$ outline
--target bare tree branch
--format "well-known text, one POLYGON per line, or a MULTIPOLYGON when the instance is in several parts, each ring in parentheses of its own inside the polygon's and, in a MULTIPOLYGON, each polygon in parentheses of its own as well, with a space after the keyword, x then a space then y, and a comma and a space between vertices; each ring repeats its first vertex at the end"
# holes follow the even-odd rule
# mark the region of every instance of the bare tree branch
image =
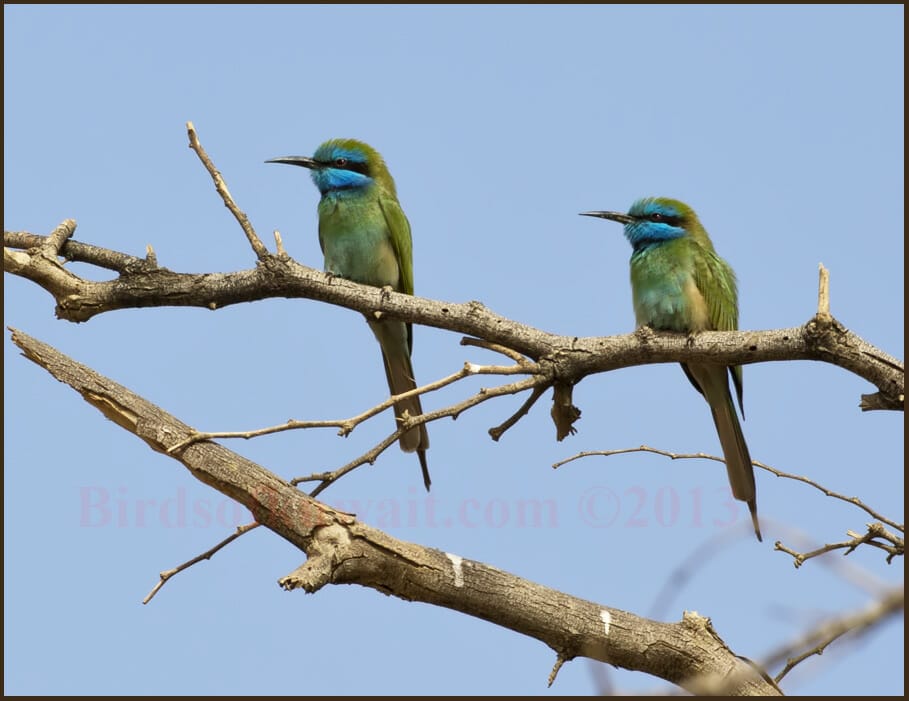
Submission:
POLYGON ((513 360, 520 365, 525 366, 534 365, 527 358, 509 348, 486 340, 468 337, 461 339, 460 344, 464 346, 470 346, 482 348, 505 355, 513 360))
POLYGON ((237 527, 235 532, 210 549, 172 569, 161 572, 159 576, 160 579, 141 603, 148 604, 151 600, 169 580, 173 576, 204 560, 208 560, 215 554, 223 548, 241 536, 262 524, 256 522, 237 527))
POLYGON ((523 416, 527 415, 530 409, 542 395, 545 391, 548 385, 538 385, 533 390, 528 398, 515 413, 498 426, 489 429, 488 433, 494 441, 498 441, 505 432, 519 421, 523 416))
MULTIPOLYGON (((328 584, 357 584, 410 601, 422 601, 466 613, 543 641, 565 660, 583 656, 657 676, 693 691, 703 687, 703 679, 735 679, 733 694, 779 694, 775 684, 729 650, 705 618, 689 612, 677 624, 652 621, 621 610, 578 599, 483 564, 393 538, 307 496, 276 475, 217 444, 197 442, 174 456, 198 479, 250 509, 257 521, 307 553, 307 562, 278 582, 284 588, 315 592, 328 584)), ((37 340, 14 330, 11 338, 31 360, 68 385, 113 422, 144 440, 154 450, 168 456, 168 448, 191 434, 190 427, 135 394, 37 340)))
MULTIPOLYGON (((157 268, 157 262, 94 246, 66 239, 56 253, 67 261, 84 263, 120 273, 132 272, 136 273, 157 268)), ((47 241, 48 237, 25 232, 4 232, 4 244, 10 251, 4 251, 5 255, 13 254, 13 249, 21 249, 25 250, 39 248, 47 241)), ((67 218, 58 228, 66 226, 75 231, 76 221, 67 218)), ((6 263, 5 270, 12 272, 9 268, 6 263)), ((27 264, 25 259, 17 259, 27 264)), ((31 279, 27 274, 21 276, 31 279)), ((41 285, 50 291, 51 288, 41 285)))
POLYGON ((849 497, 829 489, 806 477, 787 473, 760 462, 756 461, 753 464, 779 477, 793 480, 805 483, 824 493, 825 495, 848 503, 861 509, 874 518, 885 523, 904 533, 904 525, 896 522, 886 517, 878 511, 869 506, 856 496, 849 497))
MULTIPOLYGON (((518 372, 532 373, 535 365, 518 356, 519 364, 512 367, 490 366, 477 366, 467 362, 460 371, 440 380, 391 398, 351 419, 335 421, 289 421, 281 425, 241 432, 193 432, 190 436, 169 448, 167 454, 175 454, 200 441, 221 438, 251 438, 287 430, 320 427, 340 427, 339 435, 347 435, 360 423, 392 405, 402 398, 439 389, 467 376, 479 374, 514 374, 518 372)), ((362 456, 335 471, 294 478, 289 482, 293 485, 318 480, 319 484, 310 494, 311 498, 317 496, 335 481, 355 468, 367 463, 372 464, 381 452, 394 443, 406 429, 400 429, 362 456)), ((159 581, 142 603, 148 603, 171 577, 200 562, 211 558, 214 554, 234 540, 261 524, 254 523, 239 527, 236 532, 205 552, 176 567, 161 573, 159 581)), ((506 349, 502 349, 510 358, 515 355, 506 349)), ((489 393, 485 391, 478 396, 490 397, 489 393)), ((425 414, 417 418, 422 424, 425 414)), ((434 412, 434 414, 450 415, 443 412, 434 412)), ((533 393, 543 389, 537 387, 533 393)), ((432 414, 427 420, 434 418, 432 414)))
POLYGON ((884 551, 888 553, 886 560, 889 565, 895 556, 904 556, 904 539, 890 532, 880 523, 867 524, 867 531, 863 536, 852 531, 846 531, 851 539, 847 541, 825 545, 808 553, 799 553, 785 546, 777 540, 773 548, 791 555, 794 560, 794 565, 797 569, 807 560, 838 550, 845 550, 844 555, 850 554, 861 545, 866 544, 884 551), (888 543, 879 542, 879 538, 890 542, 888 543))
MULTIPOLYGON (((213 180, 217 191, 225 205, 237 220, 258 259, 262 259, 268 255, 268 251, 262 243, 248 219, 245 213, 241 211, 232 198, 221 175, 201 145, 192 122, 186 122, 189 139, 189 146, 197 155, 213 180)), ((280 243, 280 239, 276 238, 276 243, 280 243)))
POLYGON ((317 495, 335 481, 352 470, 364 464, 372 464, 384 450, 398 441, 401 435, 410 430, 415 426, 445 417, 457 418, 463 411, 495 397, 522 392, 540 385, 546 381, 537 375, 516 382, 489 389, 483 388, 476 394, 463 401, 442 409, 424 413, 401 422, 399 428, 370 450, 340 468, 330 472, 295 478, 290 481, 294 485, 306 481, 321 480, 322 484, 312 492, 311 496, 317 495))
MULTIPOLYGON (((439 380, 391 397, 356 416, 347 419, 325 420, 289 420, 283 424, 244 431, 196 432, 184 440, 168 449, 171 453, 179 451, 194 443, 206 440, 230 438, 239 438, 248 439, 290 430, 317 428, 339 428, 338 436, 348 436, 358 425, 389 408, 402 399, 431 392, 440 389, 466 377, 477 375, 498 375, 533 374, 536 364, 530 364, 510 366, 481 366, 466 362, 461 370, 439 380)), ((414 426, 433 420, 423 416, 415 417, 414 426)), ((437 419, 451 414, 440 414, 437 419)))
MULTIPOLYGON (((826 621, 794 642, 786 645, 769 655, 762 665, 748 661, 748 663, 776 688, 780 681, 796 666, 810 657, 823 654, 829 645, 847 634, 854 638, 864 634, 904 609, 904 591, 902 586, 887 590, 874 602, 862 610, 826 621), (783 662, 787 662, 782 670, 771 680, 763 671, 783 662)), ((726 695, 736 693, 735 688, 739 681, 738 675, 745 673, 740 669, 734 674, 724 677, 713 675, 706 675, 698 680, 698 684, 688 690, 700 695, 726 695)))
MULTIPOLYGON (((111 420, 186 466, 195 477, 249 508, 256 519, 205 552, 161 574, 146 603, 176 574, 208 558, 260 523, 299 547, 309 559, 279 585, 312 593, 329 583, 355 583, 408 600, 424 601, 476 616, 543 641, 557 653, 550 686, 564 663, 581 655, 663 678, 695 694, 779 694, 776 683, 797 664, 848 632, 864 630, 902 607, 902 590, 888 594, 876 607, 829 623, 784 651, 789 662, 774 682, 760 666, 731 652, 706 618, 687 611, 679 624, 661 623, 562 594, 477 562, 397 540, 313 499, 352 469, 371 462, 413 426, 460 413, 490 398, 532 390, 516 412, 488 432, 495 440, 527 414, 548 387, 554 387, 552 414, 559 440, 572 433, 581 410, 572 404, 572 386, 588 375, 642 364, 699 360, 730 365, 783 360, 814 360, 835 364, 869 381, 878 391, 861 396, 861 410, 904 410, 904 364, 851 333, 830 314, 829 272, 820 264, 817 314, 801 327, 766 331, 706 332, 693 337, 641 329, 633 334, 600 338, 561 337, 499 316, 476 301, 456 304, 405 295, 353 283, 298 264, 287 256, 278 231, 274 232, 277 254, 269 253, 201 144, 191 122, 186 123, 190 145, 213 180, 218 195, 240 225, 256 257, 256 269, 230 273, 184 274, 161 268, 151 244, 142 258, 71 240, 77 224, 68 218, 46 237, 26 232, 4 232, 4 270, 36 283, 55 297, 57 317, 77 323, 111 310, 157 306, 191 306, 211 309, 273 297, 306 298, 341 306, 368 315, 385 316, 469 335, 460 342, 506 355, 516 364, 507 367, 466 364, 459 372, 380 403, 349 420, 289 421, 281 425, 240 432, 199 433, 122 387, 16 330, 12 337, 28 357, 71 386, 111 420), (335 427, 344 436, 403 397, 431 392, 474 374, 527 375, 525 379, 480 391, 445 408, 401 420, 397 430, 361 456, 336 469, 286 481, 212 442, 214 438, 251 437, 292 429, 335 427), (71 260, 118 273, 117 279, 96 282, 75 274, 64 265, 71 260), (319 482, 308 496, 294 488, 299 482, 319 482)), ((903 526, 887 519, 857 499, 832 492, 814 482, 755 463, 778 476, 798 480, 865 510, 876 520, 864 535, 848 532, 851 539, 802 554, 777 543, 775 548, 793 556, 796 568, 806 560, 838 549, 848 554, 863 544, 887 551, 887 561, 903 553, 903 539, 886 528, 885 523, 902 533, 903 526)), ((716 456, 675 454, 645 447, 581 454, 552 467, 589 454, 610 455, 626 452, 655 452, 675 459, 700 457, 720 461, 716 456)))
POLYGON ((798 640, 785 646, 770 654, 765 659, 764 666, 769 669, 784 661, 786 664, 773 680, 778 683, 797 665, 813 655, 821 655, 829 645, 844 635, 849 634, 857 637, 904 609, 904 590, 901 586, 890 590, 865 609, 826 621, 814 630, 807 633, 798 640))
MULTIPOLYGON (((889 553, 886 559, 889 564, 895 556, 904 556, 904 540, 886 529, 882 523, 868 524, 868 532, 864 535, 848 532, 852 540, 840 543, 829 544, 808 553, 801 554, 785 546, 777 540, 774 549, 792 555, 796 569, 807 560, 838 549, 845 549, 846 556, 865 543, 889 553), (890 544, 880 542, 885 539, 890 544)), ((724 463, 723 458, 703 453, 684 454, 672 452, 643 445, 638 447, 597 451, 585 451, 553 464, 554 469, 581 458, 593 456, 611 456, 629 453, 642 452, 658 454, 674 460, 681 459, 704 459, 724 463)), ((857 497, 848 497, 828 489, 808 478, 787 473, 757 461, 752 461, 753 465, 770 472, 776 476, 795 480, 812 486, 821 491, 826 495, 854 505, 903 533, 904 526, 888 519, 864 503, 857 497)))
POLYGON ((875 394, 863 396, 862 409, 904 409, 904 365, 849 331, 833 318, 814 317, 801 327, 763 331, 703 332, 692 338, 684 334, 642 332, 606 337, 557 336, 500 316, 478 302, 448 303, 360 285, 301 265, 290 258, 268 254, 259 259, 256 269, 229 273, 186 274, 150 266, 146 261, 67 240, 58 253, 71 259, 116 260, 124 269, 116 280, 97 282, 78 277, 47 258, 39 247, 48 237, 5 233, 4 270, 33 281, 55 296, 57 317, 72 321, 87 321, 95 315, 119 309, 167 306, 192 306, 212 309, 274 297, 306 298, 338 305, 368 315, 374 313, 484 339, 547 365, 546 374, 569 385, 588 375, 643 364, 686 361, 711 361, 730 365, 783 360, 815 360, 835 364, 869 381, 879 389, 875 394), (139 262, 134 273, 129 262, 139 262))
MULTIPOLYGON (((682 360, 710 360, 730 365, 771 360, 813 359, 836 364, 863 377, 879 388, 877 394, 861 396, 861 410, 904 408, 904 370, 902 364, 843 328, 829 313, 829 275, 821 264, 817 315, 802 328, 767 332, 705 332, 697 336, 657 334, 641 328, 634 336, 639 342, 631 345, 625 337, 586 339, 558 337, 495 315, 477 302, 454 305, 340 281, 334 276, 317 274, 286 257, 278 231, 274 234, 279 255, 269 254, 245 215, 234 202, 221 175, 201 145, 192 122, 187 122, 189 143, 212 178, 219 196, 239 223, 258 260, 257 270, 226 274, 181 275, 159 268, 150 245, 146 259, 133 272, 129 256, 70 243, 76 224, 68 219, 45 240, 4 232, 4 270, 36 282, 56 298, 58 318, 83 322, 102 312, 125 308, 155 306, 202 306, 212 309, 274 296, 311 298, 358 310, 367 315, 387 315, 410 322, 457 331, 552 366, 548 373, 556 389, 552 413, 559 441, 571 432, 580 412, 571 402, 571 387, 584 376, 631 365, 682 360), (68 272, 56 261, 56 256, 89 255, 106 267, 114 263, 120 279, 107 282, 90 282, 68 272), (30 240, 25 254, 12 249, 23 245, 23 237, 30 240)), ((503 432, 531 407, 535 396, 499 429, 503 432)))
MULTIPOLYGON (((904 533, 904 525, 887 518, 861 501, 858 497, 848 497, 831 490, 806 477, 790 474, 758 461, 752 461, 753 465, 771 473, 778 477, 795 480, 810 485, 830 497, 844 501, 863 510, 874 518, 883 522, 904 533)), ((557 468, 575 460, 592 456, 603 456, 607 457, 621 454, 643 452, 661 455, 673 460, 700 459, 710 460, 723 463, 725 459, 721 457, 704 453, 676 453, 643 445, 638 447, 595 451, 584 451, 553 464, 553 468, 557 468)))
POLYGON ((817 317, 824 319, 828 319, 832 318, 830 312, 829 279, 829 272, 822 262, 819 266, 819 289, 817 317))

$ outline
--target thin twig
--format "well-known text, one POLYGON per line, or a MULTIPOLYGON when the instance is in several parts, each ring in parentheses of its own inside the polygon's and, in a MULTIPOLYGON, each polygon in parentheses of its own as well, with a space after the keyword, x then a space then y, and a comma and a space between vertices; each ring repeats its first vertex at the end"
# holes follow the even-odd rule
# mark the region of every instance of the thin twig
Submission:
POLYGON ((904 531, 904 525, 887 518, 866 504, 857 497, 848 497, 828 489, 808 478, 784 472, 754 460, 753 464, 779 477, 802 482, 811 486, 821 491, 827 496, 840 500, 855 506, 863 510, 875 519, 887 524, 903 533, 904 531))
POLYGON ((145 598, 142 603, 147 605, 158 592, 171 577, 203 560, 208 560, 221 549, 241 536, 259 526, 259 523, 255 522, 237 527, 237 531, 213 547, 205 552, 174 568, 160 573, 160 580, 153 588, 145 598))
POLYGON ((500 425, 489 429, 488 433, 494 441, 498 441, 505 432, 519 421, 523 416, 527 415, 530 409, 543 394, 550 385, 547 383, 535 387, 531 394, 516 412, 500 425))
POLYGON ((643 445, 638 447, 606 450, 602 451, 582 451, 577 454, 553 464, 552 468, 558 468, 570 462, 583 458, 593 456, 605 456, 607 457, 620 454, 640 452, 646 452, 658 454, 673 459, 708 459, 723 462, 722 458, 704 453, 691 453, 687 454, 675 453, 643 445))
POLYGON ((818 305, 818 316, 827 319, 831 319, 830 308, 829 281, 829 272, 821 262, 819 265, 819 282, 818 305))
POLYGON ((333 471, 325 473, 317 473, 310 475, 291 479, 290 484, 295 485, 305 482, 317 481, 321 482, 313 490, 308 493, 310 497, 315 498, 332 484, 348 473, 365 464, 374 464, 375 460, 390 446, 394 444, 405 431, 398 429, 365 453, 333 471))
POLYGON ((822 654, 829 645, 847 633, 858 635, 866 632, 874 625, 904 609, 904 588, 900 586, 888 592, 866 609, 826 622, 797 641, 786 646, 768 656, 764 665, 767 669, 786 659, 786 664, 773 680, 778 683, 797 665, 809 657, 822 654), (796 655, 799 650, 804 651, 796 655))
POLYGON ((190 147, 194 150, 211 176, 215 184, 216 190, 243 230, 258 259, 262 260, 269 255, 267 250, 255 232, 245 213, 238 208, 229 192, 221 175, 201 145, 192 122, 188 121, 186 125, 190 143, 190 147))
POLYGON ((518 352, 503 345, 485 340, 472 337, 463 337, 459 344, 463 346, 472 346, 481 348, 502 354, 510 358, 520 365, 525 367, 533 365, 534 363, 518 352))
POLYGON ((474 375, 512 375, 533 372, 533 368, 518 365, 512 366, 481 366, 466 362, 461 370, 441 379, 391 397, 358 415, 347 419, 329 420, 290 420, 282 424, 244 431, 226 432, 197 432, 167 449, 169 454, 174 454, 195 443, 207 440, 230 438, 248 439, 290 430, 317 428, 339 428, 339 436, 347 436, 360 424, 405 399, 437 390, 466 377, 474 375))
POLYGON ((66 219, 52 231, 46 240, 41 244, 41 248, 47 257, 55 261, 64 245, 73 235, 77 225, 75 220, 71 219, 66 219))
POLYGON ((564 664, 568 659, 564 654, 560 652, 548 678, 548 687, 551 687, 555 680, 559 671, 564 664))
POLYGON ((303 482, 320 481, 320 485, 309 495, 315 497, 332 483, 359 466, 366 464, 373 464, 380 454, 404 434, 416 426, 445 417, 457 418, 463 411, 495 397, 511 394, 515 394, 547 382, 544 377, 535 375, 517 382, 489 389, 483 388, 476 394, 461 402, 439 410, 409 417, 401 422, 398 429, 364 454, 331 472, 316 473, 291 479, 289 484, 296 485, 303 482))
POLYGON ((866 544, 889 553, 886 559, 889 565, 894 557, 904 555, 904 543, 903 539, 889 532, 879 523, 872 523, 867 526, 868 530, 863 536, 852 531, 846 531, 851 540, 838 543, 828 544, 807 553, 799 553, 789 548, 778 541, 774 544, 774 549, 788 554, 793 557, 795 568, 800 567, 807 560, 838 550, 845 550, 844 555, 848 555, 861 545, 866 544), (892 545, 879 542, 875 538, 882 538, 890 541, 892 545))
MULTIPOLYGON (((881 521, 904 533, 904 525, 887 518, 861 501, 858 497, 848 497, 828 489, 808 478, 784 472, 758 461, 752 461, 753 465, 769 472, 776 476, 802 482, 814 487, 822 492, 827 496, 844 501, 860 508, 877 520, 881 521)), ((643 445, 638 447, 600 451, 585 451, 553 464, 553 468, 558 468, 565 464, 584 457, 595 456, 610 456, 627 453, 640 452, 647 452, 665 456, 674 460, 679 459, 703 459, 724 462, 724 458, 704 453, 675 453, 643 445)))
POLYGON ((273 231, 276 245, 276 251, 277 255, 283 257, 288 255, 284 247, 283 240, 280 233, 277 229, 273 231))
POLYGON ((347 424, 347 420, 296 420, 292 419, 282 424, 244 431, 202 432, 196 432, 185 439, 170 447, 167 452, 173 455, 196 443, 209 440, 237 438, 248 439, 259 437, 289 430, 317 428, 344 428, 347 424))
MULTIPOLYGON (((673 599, 681 594, 688 583, 695 576, 704 572, 706 565, 724 548, 745 537, 749 537, 751 532, 750 524, 742 524, 746 527, 741 530, 727 529, 711 537, 691 551, 673 570, 666 578, 647 614, 650 619, 662 620, 673 599)), ((818 563, 831 569, 835 574, 864 592, 878 595, 889 586, 869 572, 847 560, 840 558, 824 558, 818 563)), ((791 537, 807 540, 807 536, 787 527, 791 532, 791 537)))

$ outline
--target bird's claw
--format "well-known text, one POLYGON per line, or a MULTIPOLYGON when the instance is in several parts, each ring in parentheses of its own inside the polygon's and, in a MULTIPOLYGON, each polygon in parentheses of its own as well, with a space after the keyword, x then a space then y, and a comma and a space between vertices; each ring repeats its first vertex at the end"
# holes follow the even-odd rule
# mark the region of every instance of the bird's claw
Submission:
POLYGON ((641 342, 646 342, 652 338, 656 334, 651 327, 647 325, 642 325, 635 330, 635 334, 641 342))

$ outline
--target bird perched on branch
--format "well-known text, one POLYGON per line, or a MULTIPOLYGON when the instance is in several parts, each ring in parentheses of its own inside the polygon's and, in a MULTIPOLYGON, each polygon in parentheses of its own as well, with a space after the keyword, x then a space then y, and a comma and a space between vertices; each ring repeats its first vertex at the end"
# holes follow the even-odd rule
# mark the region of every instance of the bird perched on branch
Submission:
MULTIPOLYGON (((707 330, 735 330, 738 326, 737 278, 728 263, 718 256, 706 231, 691 206, 675 199, 651 197, 637 200, 626 214, 608 211, 583 212, 583 215, 607 219, 624 224, 624 234, 633 247, 630 266, 633 301, 637 326, 649 326, 653 329, 692 333, 707 330)), ((733 497, 747 503, 757 539, 762 541, 756 507, 756 490, 752 463, 732 399, 726 374, 731 376, 743 416, 741 367, 701 362, 686 362, 681 365, 691 382, 709 403, 724 456, 733 497)))
MULTIPOLYGON (((321 196, 318 206, 319 236, 326 272, 358 283, 391 289, 413 295, 412 241, 410 225, 398 201, 394 181, 381 155, 368 144, 352 139, 332 139, 320 145, 312 157, 294 156, 271 159, 265 162, 289 164, 308 168, 321 196)), ((367 317, 367 321, 381 348, 388 385, 393 396, 416 388, 411 360, 412 346, 412 324, 400 321, 367 317)), ((423 423, 400 436, 399 445, 406 452, 417 452, 427 492, 431 484, 426 457, 429 441, 426 427, 423 423)), ((397 421, 406 414, 412 417, 423 414, 419 395, 396 402, 394 410, 397 421)))

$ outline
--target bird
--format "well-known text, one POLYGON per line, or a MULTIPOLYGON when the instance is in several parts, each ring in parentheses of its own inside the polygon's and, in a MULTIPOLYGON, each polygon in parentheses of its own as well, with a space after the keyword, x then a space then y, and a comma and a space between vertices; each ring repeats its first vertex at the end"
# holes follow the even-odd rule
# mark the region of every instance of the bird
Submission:
MULTIPOLYGON (((410 224, 398 200, 395 183, 383 158, 373 147, 357 139, 337 138, 327 140, 316 149, 312 157, 290 156, 269 159, 265 162, 307 167, 321 196, 317 209, 319 242, 324 258, 324 272, 358 283, 413 295, 412 237, 410 224)), ((413 332, 411 323, 367 316, 367 322, 381 348, 386 378, 392 396, 416 389, 412 362, 413 332)), ((427 492, 431 484, 426 455, 430 440, 424 423, 400 435, 399 444, 403 452, 417 452, 427 492)), ((394 403, 396 423, 407 415, 412 418, 423 413, 419 394, 394 403)))
MULTIPOLYGON (((630 269, 633 303, 637 326, 693 334, 707 330, 736 330, 738 326, 738 296, 736 275, 730 265, 718 255, 710 238, 694 209, 682 201, 664 197, 645 197, 634 202, 627 213, 608 211, 592 211, 579 214, 614 221, 624 225, 624 234, 632 247, 630 269)), ((739 408, 744 418, 742 367, 700 362, 687 362, 680 364, 691 383, 704 397, 710 407, 722 449, 733 496, 747 504, 758 541, 762 541, 756 506, 756 489, 752 461, 733 402, 727 377, 727 369, 735 387, 739 408)))

